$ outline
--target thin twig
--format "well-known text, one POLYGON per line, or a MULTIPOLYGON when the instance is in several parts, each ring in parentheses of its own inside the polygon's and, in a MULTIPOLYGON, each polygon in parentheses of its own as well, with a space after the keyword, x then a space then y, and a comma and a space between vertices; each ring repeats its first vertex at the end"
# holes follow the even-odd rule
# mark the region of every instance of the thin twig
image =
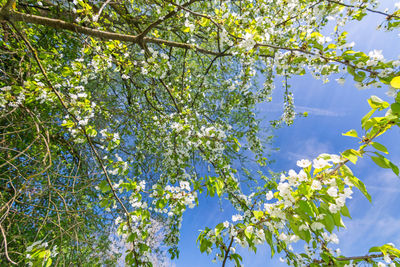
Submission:
MULTIPOLYGON (((393 18, 395 18, 400 19, 400 17, 396 15, 392 14, 390 14, 380 11, 369 8, 364 8, 368 11, 372 13, 374 13, 386 16, 388 19, 393 18)), ((339 2, 334 0, 325 0, 325 1, 336 4, 352 8, 357 8, 361 9, 364 7, 358 6, 356 6, 339 2)))
POLYGON ((5 232, 3 227, 0 223, 0 228, 3 238, 4 243, 5 255, 8 261, 13 264, 16 265, 18 264, 15 262, 9 257, 7 244, 7 240, 5 232))
POLYGON ((105 7, 111 0, 107 0, 107 1, 103 3, 103 4, 99 10, 96 16, 93 20, 94 20, 96 23, 99 18, 102 12, 105 7))
POLYGON ((229 255, 230 249, 233 243, 234 238, 232 235, 228 248, 226 248, 225 252, 225 256, 222 263, 222 267, 225 267, 226 261, 229 255))

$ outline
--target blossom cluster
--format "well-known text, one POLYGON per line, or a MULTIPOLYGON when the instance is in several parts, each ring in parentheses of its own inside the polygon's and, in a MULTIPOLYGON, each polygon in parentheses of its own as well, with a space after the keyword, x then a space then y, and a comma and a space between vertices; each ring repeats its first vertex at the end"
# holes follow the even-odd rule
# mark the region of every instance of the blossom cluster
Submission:
MULTIPOLYGON (((297 161, 297 166, 301 168, 299 172, 290 169, 287 174, 282 174, 274 190, 268 190, 263 201, 254 202, 252 206, 259 207, 259 210, 245 210, 243 214, 232 215, 232 224, 227 221, 219 225, 213 230, 204 230, 199 242, 207 244, 206 252, 211 253, 213 246, 218 247, 223 245, 223 237, 232 238, 235 244, 250 248, 267 241, 273 250, 276 245, 287 252, 288 261, 295 261, 301 264, 310 263, 318 251, 323 252, 327 251, 334 256, 334 252, 326 246, 331 243, 338 244, 339 240, 336 234, 332 232, 335 227, 344 227, 341 216, 349 216, 346 205, 346 200, 352 198, 354 183, 358 181, 355 177, 349 176, 349 172, 344 172, 344 159, 337 155, 323 154, 312 161, 305 159, 297 161), (315 242, 320 245, 312 249, 305 249, 305 258, 299 254, 292 253, 292 244, 300 240, 308 244, 315 242), (272 243, 273 238, 278 244, 272 243)), ((245 199, 246 205, 252 202, 252 196, 244 197, 240 199, 245 199)), ((335 255, 340 255, 339 250, 335 255)), ((219 254, 219 258, 224 257, 219 254)))

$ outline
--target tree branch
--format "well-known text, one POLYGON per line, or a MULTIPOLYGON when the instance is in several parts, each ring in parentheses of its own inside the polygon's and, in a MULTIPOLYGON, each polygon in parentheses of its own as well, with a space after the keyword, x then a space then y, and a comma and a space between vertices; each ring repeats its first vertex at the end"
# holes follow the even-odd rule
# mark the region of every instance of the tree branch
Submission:
MULTIPOLYGON (((56 19, 23 13, 9 9, 5 6, 0 12, 0 20, 5 20, 13 22, 22 22, 35 24, 39 25, 48 26, 57 29, 61 29, 83 34, 94 37, 111 40, 116 40, 134 43, 135 44, 139 44, 141 39, 137 36, 111 32, 99 30, 56 19)), ((173 47, 188 49, 192 49, 204 54, 214 55, 218 55, 218 52, 208 50, 197 46, 193 44, 183 43, 176 42, 158 38, 148 37, 143 37, 143 43, 151 43, 173 47)))
POLYGON ((226 261, 229 256, 230 249, 233 243, 234 239, 234 238, 232 235, 228 248, 226 248, 225 252, 225 256, 223 260, 222 267, 225 267, 226 261))
POLYGON ((341 261, 356 260, 366 260, 374 258, 379 258, 384 256, 384 254, 382 253, 378 254, 371 255, 359 256, 346 257, 340 258, 336 258, 337 261, 341 261))
MULTIPOLYGON (((387 19, 395 18, 400 19, 400 17, 393 14, 390 14, 380 11, 368 8, 365 8, 365 10, 369 11, 369 12, 378 14, 383 15, 387 17, 387 19)), ((364 8, 360 6, 356 6, 339 2, 340 1, 330 0, 324 0, 330 3, 336 4, 338 5, 345 6, 351 8, 357 8, 362 9, 364 8)))
POLYGON ((5 255, 8 261, 13 264, 16 265, 18 264, 12 260, 9 256, 8 254, 7 241, 5 232, 3 227, 0 223, 0 228, 3 238, 4 243, 5 255))
MULTIPOLYGON (((369 261, 370 259, 379 258, 383 257, 385 255, 382 253, 378 254, 368 255, 363 256, 359 256, 345 257, 335 258, 336 261, 347 261, 358 260, 369 261)), ((314 260, 313 263, 318 264, 324 263, 326 261, 322 260, 314 260)), ((308 266, 310 266, 309 264, 308 266)))

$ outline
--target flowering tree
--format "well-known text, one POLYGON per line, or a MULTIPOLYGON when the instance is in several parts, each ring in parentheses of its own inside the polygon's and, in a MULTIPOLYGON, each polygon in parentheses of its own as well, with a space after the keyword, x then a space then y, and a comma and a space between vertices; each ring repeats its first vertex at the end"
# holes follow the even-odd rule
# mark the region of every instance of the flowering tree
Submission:
POLYGON ((230 220, 204 229, 197 239, 200 250, 220 260, 223 267, 229 260, 240 267, 241 257, 235 249, 239 245, 256 250, 256 244, 269 244, 272 253, 281 252, 288 264, 296 266, 351 266, 360 262, 383 265, 383 260, 392 265, 399 264, 400 251, 391 244, 371 248, 369 254, 345 257, 332 250, 332 245, 339 242, 334 230, 343 227, 342 216, 350 217, 346 204, 356 187, 371 201, 364 185, 347 166, 348 162, 356 163, 363 156, 371 157, 378 166, 391 169, 398 175, 400 170, 385 155, 389 151, 375 140, 391 128, 400 125, 399 60, 386 60, 380 51, 364 52, 351 50, 354 44, 347 42, 344 26, 350 21, 361 21, 368 13, 377 13, 383 17, 381 27, 388 31, 398 30, 400 23, 399 3, 393 11, 380 11, 376 0, 344 0, 182 1, 133 0, 119 1, 65 0, 59 1, 1 0, 0 79, 0 187, 0 228, 2 236, 0 264, 42 265, 115 264, 122 259, 126 265, 150 266, 163 256, 164 247, 171 258, 178 257, 179 231, 184 210, 197 206, 199 193, 228 199, 238 212, 230 220), (331 74, 341 75, 338 82, 353 78, 359 87, 387 87, 394 102, 388 103, 373 95, 369 100, 371 110, 361 121, 363 133, 351 130, 344 135, 359 138, 361 146, 344 151, 339 155, 323 154, 314 160, 299 159, 296 170, 291 170, 276 178, 243 169, 243 163, 253 159, 260 167, 267 164, 265 144, 270 140, 254 111, 256 104, 270 102, 276 79, 282 76, 285 88, 283 116, 271 123, 271 127, 290 125, 297 115, 289 85, 290 78, 308 73, 328 83, 331 74), (290 243, 304 242, 306 251, 294 251, 290 243), (253 188, 249 195, 241 191, 241 182, 253 188), (374 149, 373 156, 365 151, 374 149), (116 238, 120 247, 112 242, 116 238))

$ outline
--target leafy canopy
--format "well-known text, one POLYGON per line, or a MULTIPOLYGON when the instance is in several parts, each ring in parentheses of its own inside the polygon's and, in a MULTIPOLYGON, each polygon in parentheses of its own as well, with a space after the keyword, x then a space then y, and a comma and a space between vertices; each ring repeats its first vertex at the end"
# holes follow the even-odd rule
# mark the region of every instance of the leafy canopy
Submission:
POLYGON ((118 1, 66 0, 59 1, 1 0, 0 77, 0 201, 2 241, 0 263, 27 264, 35 266, 94 265, 112 265, 122 261, 127 265, 150 266, 169 256, 173 259, 178 257, 179 232, 184 211, 197 205, 200 193, 227 199, 238 212, 232 219, 202 231, 197 240, 200 250, 221 260, 223 267, 229 260, 240 267, 242 258, 235 248, 240 245, 256 251, 258 244, 268 243, 272 253, 280 252, 289 265, 319 266, 323 265, 346 266, 360 262, 382 265, 381 260, 397 265, 400 251, 391 244, 373 247, 366 256, 344 257, 331 249, 339 241, 334 231, 344 227, 342 216, 350 217, 346 203, 356 187, 371 201, 365 186, 347 166, 348 162, 357 163, 360 158, 369 155, 378 166, 391 169, 399 176, 399 168, 386 157, 388 150, 374 139, 400 124, 399 60, 386 60, 379 50, 367 52, 353 50, 354 44, 347 41, 346 22, 361 21, 368 14, 376 13, 382 17, 380 28, 390 31, 398 30, 400 22, 399 4, 393 11, 380 11, 376 0, 338 1, 334 0, 186 1, 132 0, 118 1), (373 95, 369 100, 371 110, 361 121, 363 133, 351 130, 343 135, 359 138, 360 146, 337 155, 323 154, 313 160, 301 159, 296 163, 301 170, 267 176, 269 133, 261 124, 255 110, 256 104, 268 105, 277 81, 282 80, 285 89, 283 114, 267 128, 290 125, 297 115, 289 82, 291 77, 308 73, 327 83, 332 75, 340 75, 338 82, 353 78, 359 88, 389 87, 393 103, 388 103, 373 95), (291 243, 305 243, 305 251, 293 251, 291 243), (252 190, 242 190, 241 184, 247 184, 252 190))

